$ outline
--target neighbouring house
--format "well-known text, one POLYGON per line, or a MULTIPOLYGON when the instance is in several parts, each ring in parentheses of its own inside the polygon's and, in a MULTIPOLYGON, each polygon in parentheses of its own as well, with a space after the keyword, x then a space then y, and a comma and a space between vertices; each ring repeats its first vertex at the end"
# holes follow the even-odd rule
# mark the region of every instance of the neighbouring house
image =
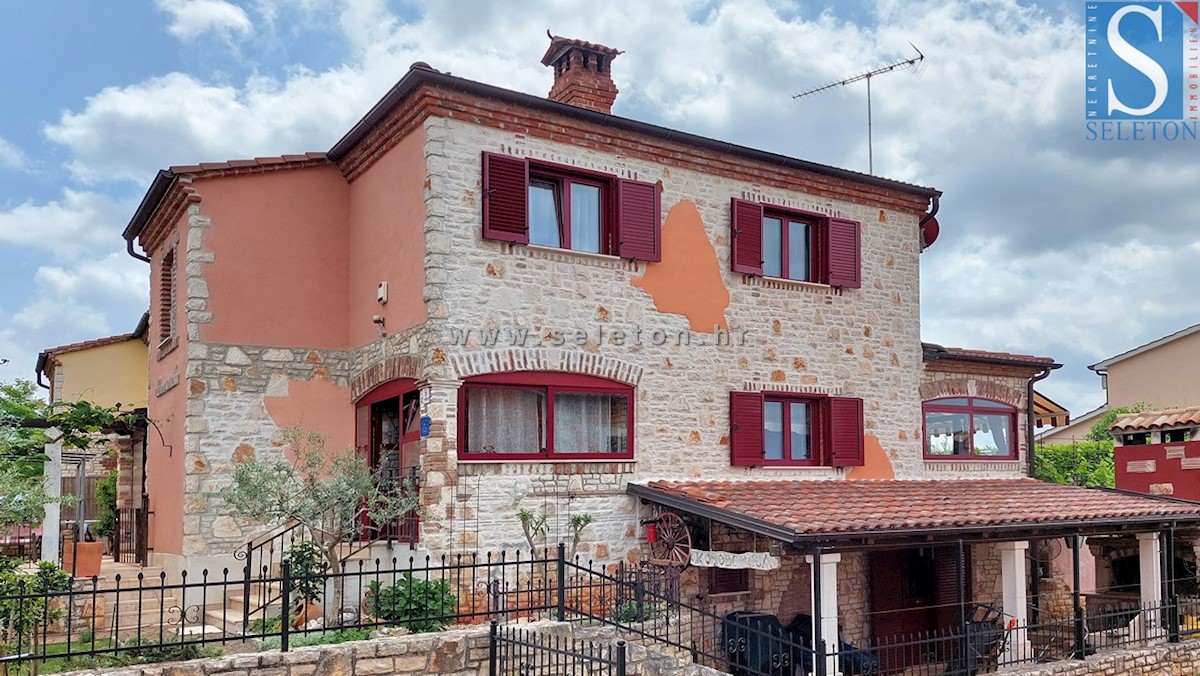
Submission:
MULTIPOLYGON (((329 152, 173 167, 158 174, 124 233, 132 252, 140 244, 151 273, 150 417, 161 434, 149 437, 150 540, 154 561, 171 571, 235 566, 234 551, 272 531, 227 515, 220 498, 238 461, 282 457, 279 429, 299 423, 325 434, 331 448, 354 448, 381 471, 419 474, 423 507, 419 527, 387 532, 428 554, 524 547, 518 509, 547 514, 550 543, 567 538, 570 516, 589 514, 578 553, 596 561, 665 566, 664 542, 684 561, 714 550, 766 556, 777 571, 691 567, 681 579, 689 593, 722 599, 729 609, 818 616, 830 637, 839 623, 855 639, 937 630, 954 619, 938 607, 952 596, 997 603, 1022 624, 1039 591, 1027 574, 1043 543, 1076 536, 1132 543, 1144 562, 1158 561, 1161 534, 1172 523, 1187 537, 1200 508, 1163 499, 1044 484, 1027 478, 1036 408, 1032 384, 1059 366, 1050 358, 922 345, 919 316, 920 227, 936 212, 940 191, 755 150, 613 115, 613 48, 554 36, 542 62, 555 72, 549 99, 462 79, 418 62, 329 152), (814 606, 812 585, 825 591, 814 606)), ((1160 584, 1148 577, 1130 598, 1151 603, 1161 599, 1160 584)))
POLYGON ((1143 405, 1152 411, 1200 406, 1200 382, 1189 369, 1179 366, 1200 362, 1200 323, 1088 366, 1100 377, 1106 397, 1106 403, 1097 409, 1077 418, 1069 425, 1051 430, 1038 436, 1038 444, 1057 444, 1086 440, 1091 427, 1101 415, 1110 409, 1143 405))
MULTIPOLYGON (((47 400, 67 404, 84 401, 100 407, 139 412, 146 411, 148 396, 148 347, 149 313, 142 315, 133 332, 44 349, 39 353, 35 366, 37 383, 48 391, 47 400)), ((133 563, 145 563, 145 554, 137 546, 143 539, 137 528, 144 518, 145 471, 145 431, 141 424, 97 436, 95 447, 85 452, 68 452, 63 454, 61 471, 63 495, 76 495, 79 502, 61 507, 64 541, 83 533, 95 523, 99 513, 95 497, 97 483, 113 469, 118 472, 117 506, 123 512, 114 541, 119 545, 113 553, 118 559, 133 563)))
POLYGON ((1142 493, 1172 496, 1200 502, 1200 405, 1187 408, 1147 411, 1119 415, 1109 429, 1115 440, 1114 461, 1117 488, 1142 493))

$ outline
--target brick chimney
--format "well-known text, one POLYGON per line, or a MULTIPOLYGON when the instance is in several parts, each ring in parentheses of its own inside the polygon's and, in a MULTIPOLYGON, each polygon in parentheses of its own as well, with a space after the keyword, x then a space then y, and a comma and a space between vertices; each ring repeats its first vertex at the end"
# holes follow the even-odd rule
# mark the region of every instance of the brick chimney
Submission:
POLYGON ((618 93, 617 88, 611 77, 611 61, 622 52, 612 48, 579 40, 550 35, 551 43, 542 60, 543 65, 554 67, 554 83, 547 97, 552 100, 609 114, 618 93))

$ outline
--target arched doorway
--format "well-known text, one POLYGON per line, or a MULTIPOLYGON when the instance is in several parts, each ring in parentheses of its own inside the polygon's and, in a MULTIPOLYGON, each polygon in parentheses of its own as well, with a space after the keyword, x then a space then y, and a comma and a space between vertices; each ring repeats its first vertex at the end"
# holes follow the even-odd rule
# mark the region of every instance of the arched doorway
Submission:
MULTIPOLYGON (((406 483, 413 489, 419 482, 420 448, 420 413, 419 392, 415 379, 404 378, 381 384, 356 401, 356 434, 355 445, 358 456, 377 472, 384 483, 398 487, 406 483)), ((363 517, 363 540, 372 540, 385 538, 413 542, 417 536, 417 520, 414 513, 393 523, 375 523, 368 514, 363 517)))

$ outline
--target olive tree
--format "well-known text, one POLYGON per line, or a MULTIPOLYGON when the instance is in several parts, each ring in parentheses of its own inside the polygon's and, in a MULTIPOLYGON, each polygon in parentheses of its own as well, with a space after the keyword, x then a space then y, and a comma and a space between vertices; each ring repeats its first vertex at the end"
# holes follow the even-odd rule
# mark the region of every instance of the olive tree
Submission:
MULTIPOLYGON (((328 574, 336 576, 343 569, 338 545, 358 535, 365 520, 384 523, 395 521, 418 507, 417 487, 408 479, 398 480, 386 477, 349 452, 327 453, 325 437, 300 425, 280 431, 285 447, 291 450, 295 460, 262 461, 255 459, 242 463, 235 469, 232 488, 225 494, 226 505, 233 514, 261 522, 279 524, 293 522, 299 525, 321 549, 328 574)), ((333 610, 341 610, 340 585, 334 584, 333 610)))

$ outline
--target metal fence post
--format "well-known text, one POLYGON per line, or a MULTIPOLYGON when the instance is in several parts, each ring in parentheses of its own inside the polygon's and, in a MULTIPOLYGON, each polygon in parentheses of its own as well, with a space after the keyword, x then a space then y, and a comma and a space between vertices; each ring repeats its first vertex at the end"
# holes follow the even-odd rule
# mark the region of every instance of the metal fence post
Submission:
POLYGON ((489 676, 496 676, 498 673, 498 660, 497 641, 498 623, 496 619, 490 620, 488 657, 489 663, 489 676))
POLYGON ((1074 634, 1074 658, 1081 659, 1086 659, 1086 630, 1080 590, 1081 585, 1080 552, 1082 545, 1082 537, 1077 534, 1073 536, 1072 547, 1073 571, 1073 590, 1074 634))
POLYGON ((253 568, 252 552, 253 552, 252 542, 246 542, 246 551, 245 579, 243 585, 243 617, 242 632, 244 637, 250 631, 250 611, 253 568))
POLYGON ((1180 641, 1180 631, 1178 595, 1175 574, 1175 528, 1172 523, 1171 529, 1164 533, 1166 540, 1167 571, 1166 580, 1167 589, 1166 602, 1168 614, 1168 638, 1170 642, 1176 643, 1180 641))
POLYGON ((281 616, 281 651, 286 653, 289 649, 290 616, 291 561, 285 558, 282 562, 281 616))
POLYGON ((565 622, 566 618, 566 572, 565 543, 559 542, 557 550, 557 622, 565 622))
POLYGON ((616 676, 626 676, 626 664, 627 648, 625 640, 618 640, 616 646, 616 676))

